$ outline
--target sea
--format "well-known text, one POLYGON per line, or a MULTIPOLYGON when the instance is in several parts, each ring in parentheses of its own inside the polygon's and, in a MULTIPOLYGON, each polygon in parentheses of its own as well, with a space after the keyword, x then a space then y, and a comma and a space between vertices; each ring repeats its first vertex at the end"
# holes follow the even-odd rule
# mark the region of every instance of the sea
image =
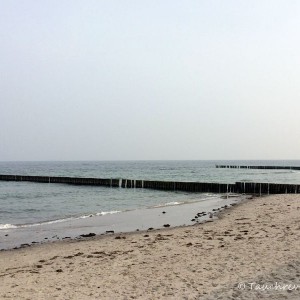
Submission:
MULTIPOLYGON (((202 218, 208 218, 209 213, 225 205, 229 205, 239 199, 224 195, 208 193, 196 193, 103 187, 93 186, 80 186, 63 184, 4 181, 0 181, 0 249, 7 249, 37 243, 68 238, 80 238, 80 234, 86 234, 92 232, 98 234, 106 234, 106 232, 123 232, 160 228, 167 224, 172 226, 191 225, 193 216, 200 211, 208 213, 202 218)), ((300 166, 300 161, 219 161, 100 161, 0 162, 0 174, 22 175, 82 177, 107 178, 118 178, 138 180, 181 181, 232 183, 237 181, 300 184, 300 171, 288 170, 223 169, 216 168, 216 165, 250 165, 300 166)))

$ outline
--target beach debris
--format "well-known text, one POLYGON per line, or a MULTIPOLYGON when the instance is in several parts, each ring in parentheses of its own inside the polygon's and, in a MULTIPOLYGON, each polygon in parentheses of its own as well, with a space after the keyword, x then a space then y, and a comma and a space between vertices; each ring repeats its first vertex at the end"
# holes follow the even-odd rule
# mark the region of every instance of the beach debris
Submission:
POLYGON ((170 224, 165 224, 162 226, 166 227, 170 227, 170 224))
POLYGON ((88 234, 83 234, 79 236, 81 237, 92 237, 96 235, 95 233, 90 233, 88 234))
POLYGON ((106 233, 109 234, 111 233, 112 235, 114 232, 114 230, 107 230, 106 233))
MULTIPOLYGON (((199 212, 201 213, 197 213, 197 217, 201 217, 206 215, 208 213, 204 212, 199 212)), ((196 217, 195 216, 195 218, 196 218, 196 217)))

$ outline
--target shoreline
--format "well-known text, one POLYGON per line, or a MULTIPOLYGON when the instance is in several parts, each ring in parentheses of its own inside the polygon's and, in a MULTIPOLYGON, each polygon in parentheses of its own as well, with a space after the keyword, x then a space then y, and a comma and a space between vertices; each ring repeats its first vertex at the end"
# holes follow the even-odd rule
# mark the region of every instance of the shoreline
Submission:
POLYGON ((300 195, 272 195, 244 201, 219 213, 216 220, 202 224, 149 231, 117 234, 76 241, 67 241, 43 244, 28 248, 0 252, 0 275, 2 282, 0 298, 27 299, 52 299, 56 297, 62 299, 215 299, 300 299, 300 247, 299 243, 300 233, 300 195), (267 283, 294 284, 299 285, 298 290, 251 290, 248 283, 255 282, 262 285, 267 283), (238 283, 243 283, 246 288, 237 288, 238 283))
POLYGON ((104 215, 95 215, 91 217, 70 219, 63 222, 54 222, 50 224, 45 223, 40 225, 21 227, 14 229, 4 229, 0 230, 0 251, 12 249, 28 247, 33 245, 47 243, 59 240, 73 239, 78 240, 83 238, 82 235, 104 235, 112 233, 124 233, 138 231, 145 231, 151 228, 155 229, 167 227, 174 228, 183 225, 192 225, 198 222, 208 220, 220 210, 235 204, 248 196, 242 195, 224 198, 220 197, 208 197, 197 201, 185 203, 147 208, 143 208, 104 215))

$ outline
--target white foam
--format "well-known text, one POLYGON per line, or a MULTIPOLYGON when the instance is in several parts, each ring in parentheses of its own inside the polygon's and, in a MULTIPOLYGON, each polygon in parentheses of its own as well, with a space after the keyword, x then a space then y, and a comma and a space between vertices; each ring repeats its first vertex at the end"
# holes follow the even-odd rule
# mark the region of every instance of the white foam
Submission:
POLYGON ((105 212, 101 212, 94 214, 85 215, 78 217, 72 217, 61 219, 43 222, 31 224, 27 224, 21 225, 16 226, 11 224, 0 224, 0 230, 3 229, 22 228, 32 227, 44 225, 48 225, 52 224, 65 222, 78 219, 83 219, 96 216, 103 216, 109 214, 113 214, 121 212, 122 211, 109 211, 105 212))
POLYGON ((0 230, 3 229, 8 229, 17 228, 17 226, 10 224, 0 224, 0 230))
POLYGON ((155 206, 152 206, 155 208, 168 206, 172 206, 184 204, 184 202, 177 202, 173 201, 175 202, 169 202, 164 204, 160 204, 155 206))
POLYGON ((121 212, 122 211, 108 211, 106 212, 100 212, 95 215, 99 216, 103 216, 109 214, 113 214, 121 212))
POLYGON ((23 228, 39 226, 43 225, 47 225, 52 224, 65 222, 70 220, 74 220, 76 218, 64 218, 66 219, 61 219, 50 221, 37 223, 31 224, 27 224, 15 226, 14 228, 23 228))

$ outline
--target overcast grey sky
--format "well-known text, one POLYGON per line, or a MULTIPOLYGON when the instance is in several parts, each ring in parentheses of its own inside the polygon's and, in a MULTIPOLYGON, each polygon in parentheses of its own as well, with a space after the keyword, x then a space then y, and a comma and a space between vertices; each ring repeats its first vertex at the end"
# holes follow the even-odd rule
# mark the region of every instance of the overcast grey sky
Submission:
POLYGON ((139 159, 300 159, 300 1, 228 0, 211 1, 187 0, 106 0, 73 1, 59 0, 0 0, 0 161, 11 160, 116 160, 139 159))

